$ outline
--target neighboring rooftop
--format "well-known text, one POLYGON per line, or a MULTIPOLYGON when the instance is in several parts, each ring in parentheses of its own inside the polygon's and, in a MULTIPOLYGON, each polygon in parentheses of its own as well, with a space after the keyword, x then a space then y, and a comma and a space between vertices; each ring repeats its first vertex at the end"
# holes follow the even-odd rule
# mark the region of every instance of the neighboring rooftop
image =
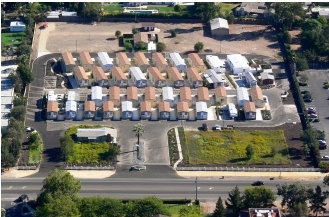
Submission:
POLYGON ((140 104, 140 111, 143 112, 150 112, 152 110, 151 103, 152 102, 146 101, 142 101, 140 104))
POLYGON ((253 102, 245 102, 244 105, 244 111, 247 112, 256 112, 256 110, 255 103, 253 102))
POLYGON ((63 52, 62 54, 62 58, 66 66, 67 65, 75 65, 75 62, 71 52, 70 52, 66 51, 68 52, 63 52))
POLYGON ((150 67, 146 70, 148 70, 151 75, 152 75, 155 80, 166 80, 161 73, 158 68, 154 67, 150 67))
POLYGON ((139 81, 140 80, 146 80, 146 78, 143 73, 139 67, 130 67, 130 70, 131 74, 135 79, 135 80, 139 81))
POLYGON ((161 101, 160 103, 159 101, 159 112, 170 112, 170 106, 169 102, 165 101, 161 101))
POLYGON ((111 101, 107 101, 103 102, 103 111, 105 112, 110 111, 114 111, 114 103, 111 101))
POLYGON ((186 65, 184 59, 182 59, 179 53, 173 52, 175 53, 170 53, 169 55, 175 66, 182 65, 186 65))
POLYGON ((190 87, 181 87, 180 90, 180 101, 186 101, 186 100, 190 101, 192 100, 191 91, 190 87))
POLYGON ((47 104, 47 112, 57 112, 58 110, 58 102, 56 101, 48 101, 47 104))
POLYGON ((127 80, 127 79, 126 75, 125 75, 120 67, 112 67, 112 70, 111 68, 114 78, 115 76, 117 80, 127 80))
POLYGON ((221 28, 229 29, 228 23, 226 19, 218 18, 217 18, 210 20, 211 31, 212 30, 213 30, 221 28))
POLYGON ((120 52, 116 54, 116 57, 119 61, 119 65, 131 65, 131 64, 126 54, 127 53, 121 52, 120 52))
POLYGON ((141 41, 145 43, 148 43, 148 37, 147 33, 141 32, 134 34, 134 42, 135 44, 141 41))
POLYGON ((249 89, 251 98, 253 101, 256 100, 263 100, 263 96, 261 88, 259 86, 255 86, 249 89))
POLYGON ((109 98, 110 102, 112 100, 120 100, 120 88, 117 86, 111 86, 109 89, 109 98))
POLYGON ((179 81, 184 80, 180 73, 176 67, 168 67, 167 70, 168 76, 169 74, 174 81, 179 81))
POLYGON ((73 69, 74 73, 78 80, 88 80, 88 77, 83 67, 81 66, 75 66, 73 69))
POLYGON ((187 73, 192 80, 193 81, 202 81, 202 79, 200 75, 196 69, 197 68, 187 68, 187 73))
POLYGON ((145 58, 145 54, 141 52, 136 52, 135 51, 134 56, 137 61, 139 65, 149 65, 149 63, 146 57, 145 58))
POLYGON ((186 102, 178 102, 177 105, 177 112, 189 112, 189 110, 188 103, 186 102))
POLYGON ((87 101, 85 102, 84 111, 86 112, 91 111, 95 111, 96 110, 96 106, 94 101, 87 101))
POLYGON ((188 53, 188 57, 192 62, 194 67, 195 66, 204 66, 204 63, 197 53, 190 53, 189 55, 188 53))
POLYGON ((133 86, 129 86, 128 88, 127 86, 127 101, 132 100, 138 100, 138 91, 137 87, 133 86))
POLYGON ((78 128, 77 130, 77 134, 76 134, 78 138, 85 137, 86 137, 89 139, 96 139, 99 137, 103 136, 110 135, 115 138, 117 137, 117 130, 115 129, 110 128, 106 127, 102 127, 104 128, 92 128, 94 129, 88 128, 78 128))
POLYGON ((88 64, 92 65, 93 63, 93 62, 89 53, 90 52, 84 51, 83 51, 79 53, 81 63, 84 64, 88 64))
POLYGON ((164 65, 168 65, 168 64, 164 57, 161 53, 157 52, 155 53, 154 54, 153 52, 152 57, 157 64, 164 65))
POLYGON ((145 95, 144 99, 145 101, 156 100, 155 89, 155 87, 149 86, 147 87, 145 87, 144 92, 144 97, 145 95))
POLYGON ((208 88, 204 87, 198 87, 197 90, 198 99, 199 101, 202 100, 210 100, 209 93, 209 92, 208 88))
POLYGON ((219 87, 221 86, 217 87, 216 86, 215 92, 215 96, 218 97, 227 97, 227 92, 225 88, 223 87, 219 87))
POLYGON ((104 71, 101 67, 97 66, 93 66, 92 69, 92 71, 94 75, 97 79, 98 80, 108 80, 108 77, 106 76, 104 71))

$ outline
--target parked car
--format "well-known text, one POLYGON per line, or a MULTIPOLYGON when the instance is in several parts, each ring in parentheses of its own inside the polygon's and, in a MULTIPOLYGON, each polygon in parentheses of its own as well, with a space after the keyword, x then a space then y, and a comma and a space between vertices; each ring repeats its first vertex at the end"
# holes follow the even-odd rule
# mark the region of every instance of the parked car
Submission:
POLYGON ((323 150, 327 149, 327 145, 325 144, 321 145, 320 143, 319 149, 323 150))
POLYGON ((326 144, 326 141, 324 140, 318 140, 318 142, 322 144, 326 144))
POLYGON ((131 170, 136 170, 140 171, 141 170, 146 170, 146 166, 139 165, 135 165, 131 167, 131 170))
POLYGON ((261 181, 256 181, 252 183, 252 186, 261 186, 265 184, 261 181))
POLYGON ((267 103, 267 97, 263 97, 264 102, 267 103))
POLYGON ((22 194, 18 199, 19 202, 28 202, 29 200, 29 199, 28 195, 24 194, 22 194))
POLYGON ((26 132, 34 132, 35 131, 34 128, 28 127, 24 128, 26 129, 26 132))
POLYGON ((315 111, 316 113, 316 108, 312 107, 308 107, 307 110, 308 111, 315 111))
POLYGON ((317 118, 319 116, 316 114, 308 114, 308 117, 311 118, 317 118))
POLYGON ((312 93, 308 90, 304 90, 300 92, 303 94, 310 93, 310 94, 312 93))
POLYGON ((202 125, 202 129, 205 131, 209 130, 208 129, 208 127, 206 123, 203 123, 202 125))
POLYGON ((306 98, 305 97, 304 102, 312 102, 314 100, 311 98, 306 98))
POLYGON ((316 114, 316 111, 308 110, 310 111, 307 111, 308 114, 316 114))
POLYGON ((214 130, 219 130, 220 131, 221 130, 221 126, 218 124, 217 123, 214 127, 214 130))
POLYGON ((329 161, 329 156, 325 155, 326 156, 322 156, 322 159, 328 159, 329 161))

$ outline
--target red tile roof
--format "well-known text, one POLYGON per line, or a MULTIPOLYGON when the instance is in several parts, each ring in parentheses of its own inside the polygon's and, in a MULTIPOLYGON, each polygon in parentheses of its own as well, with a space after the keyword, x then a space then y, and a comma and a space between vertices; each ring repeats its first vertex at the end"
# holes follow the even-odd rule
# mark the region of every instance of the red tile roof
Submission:
POLYGON ((89 53, 90 52, 84 51, 83 51, 79 53, 81 63, 84 64, 93 64, 93 60, 92 62, 91 57, 89 53))
POLYGON ((247 112, 256 112, 256 108, 254 102, 245 102, 244 105, 244 111, 247 112))
POLYGON ((177 112, 189 112, 189 110, 188 103, 186 102, 178 102, 177 105, 177 112))
POLYGON ((154 60, 157 64, 164 65, 168 65, 167 61, 165 59, 161 53, 157 52, 155 53, 153 53, 152 56, 154 60))
POLYGON ((179 81, 184 80, 180 73, 176 67, 168 67, 167 70, 168 75, 175 81, 179 81))
POLYGON ((144 91, 145 101, 154 100, 156 100, 155 91, 155 87, 149 86, 147 87, 145 87, 144 91))
POLYGON ((47 104, 47 112, 57 112, 58 110, 58 102, 56 101, 48 101, 47 104))
POLYGON ((162 75, 158 68, 154 67, 150 67, 147 69, 152 76, 155 80, 166 80, 162 75))
POLYGON ((138 100, 138 91, 137 87, 133 86, 129 86, 128 88, 127 86, 127 98, 128 102, 130 100, 138 100))
POLYGON ((187 74, 192 80, 193 81, 202 81, 202 79, 198 72, 195 68, 187 68, 187 74))
POLYGON ((120 88, 116 86, 111 86, 109 89, 109 98, 110 102, 112 100, 120 100, 120 88))
POLYGON ((112 67, 111 70, 113 74, 114 78, 115 76, 117 80, 127 80, 127 79, 126 75, 125 75, 120 67, 112 67))
POLYGON ((118 65, 120 66, 121 65, 131 65, 131 64, 126 54, 127 53, 120 52, 116 54, 116 57, 119 61, 118 65))
POLYGON ((181 87, 180 90, 180 101, 186 101, 186 100, 190 101, 192 100, 191 91, 190 87, 181 87))
POLYGON ((114 103, 111 101, 107 101, 103 102, 103 110, 104 112, 109 111, 114 111, 114 103))
POLYGON ((74 74, 77 79, 80 80, 88 80, 88 77, 83 67, 79 66, 75 66, 73 69, 74 74))
POLYGON ((210 100, 209 96, 209 92, 208 88, 204 87, 198 87, 197 90, 198 100, 210 100))
POLYGON ((151 103, 147 101, 142 101, 140 104, 140 111, 143 112, 150 112, 151 110, 151 103))
POLYGON ((108 78, 105 74, 104 70, 100 67, 93 66, 92 69, 92 71, 94 75, 97 79, 98 80, 108 80, 108 78))
POLYGON ((94 101, 86 101, 85 104, 84 108, 86 109, 83 109, 87 112, 88 111, 95 111, 96 110, 96 106, 94 101))
POLYGON ((63 52, 62 54, 62 58, 66 66, 67 65, 75 65, 75 62, 71 52, 63 52))
POLYGON ((203 61, 201 59, 198 54, 194 53, 190 53, 189 55, 188 53, 188 58, 191 59, 193 66, 203 66, 205 65, 203 61))
POLYGON ((250 88, 250 91, 249 89, 251 98, 254 102, 254 100, 263 100, 263 96, 261 88, 258 86, 257 86, 250 88))
POLYGON ((136 59, 138 64, 141 65, 149 65, 149 62, 148 62, 146 57, 145 57, 144 53, 140 52, 135 52, 134 55, 135 59, 136 59))
POLYGON ((170 112, 170 106, 169 102, 165 101, 161 101, 160 103, 159 101, 159 112, 170 112))
POLYGON ((215 96, 218 97, 227 97, 227 92, 225 88, 223 87, 216 87, 215 92, 215 96))

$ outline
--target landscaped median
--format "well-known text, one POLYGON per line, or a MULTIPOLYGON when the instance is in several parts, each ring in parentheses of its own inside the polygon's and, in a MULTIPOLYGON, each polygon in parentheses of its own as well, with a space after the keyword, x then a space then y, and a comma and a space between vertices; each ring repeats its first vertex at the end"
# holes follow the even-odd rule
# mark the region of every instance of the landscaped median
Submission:
POLYGON ((29 141, 29 153, 28 164, 31 165, 38 165, 41 163, 43 148, 43 143, 42 139, 40 135, 37 131, 35 131, 31 133, 29 141))

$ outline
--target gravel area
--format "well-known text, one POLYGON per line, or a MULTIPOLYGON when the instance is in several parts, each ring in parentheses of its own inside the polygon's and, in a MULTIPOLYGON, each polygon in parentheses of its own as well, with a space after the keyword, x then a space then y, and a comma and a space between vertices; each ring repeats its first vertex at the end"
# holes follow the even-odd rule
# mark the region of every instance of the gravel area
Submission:
MULTIPOLYGON (((272 28, 268 26, 258 25, 246 25, 234 24, 230 25, 230 36, 219 37, 216 39, 209 37, 208 28, 199 23, 197 24, 156 23, 156 28, 160 29, 159 36, 159 41, 164 42, 167 46, 167 51, 183 53, 192 51, 195 43, 199 41, 205 44, 204 50, 214 53, 228 53, 257 54, 272 57, 279 55, 279 48, 272 28), (171 38, 170 33, 171 29, 177 31, 177 37, 171 38)), ((94 25, 88 24, 66 23, 49 23, 49 27, 43 31, 40 37, 39 52, 57 52, 70 51, 72 52, 85 50, 91 52, 97 52, 101 51, 112 52, 116 52, 122 50, 115 36, 115 31, 119 30, 124 34, 131 34, 132 27, 140 27, 140 23, 104 23, 94 25), (46 46, 42 45, 46 42, 46 46)))

